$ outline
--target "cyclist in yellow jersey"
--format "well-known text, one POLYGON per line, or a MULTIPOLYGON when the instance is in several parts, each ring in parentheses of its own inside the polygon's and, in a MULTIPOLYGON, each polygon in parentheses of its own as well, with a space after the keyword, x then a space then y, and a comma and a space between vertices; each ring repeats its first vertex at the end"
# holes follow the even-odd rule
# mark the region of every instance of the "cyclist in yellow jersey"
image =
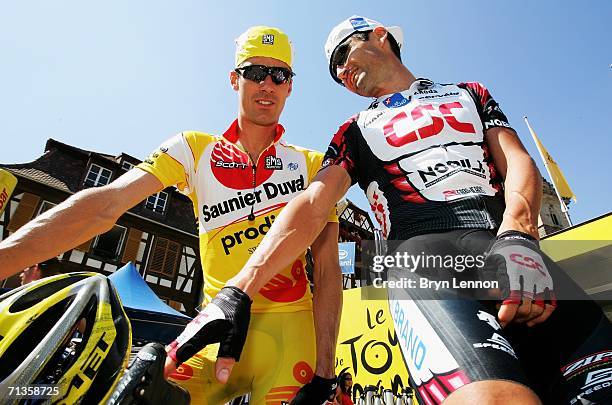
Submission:
POLYGON ((258 26, 249 29, 237 39, 236 69, 230 72, 230 82, 239 99, 239 116, 222 135, 215 135, 191 131, 179 133, 165 142, 140 165, 106 186, 82 191, 30 222, 0 244, 1 279, 26 266, 69 249, 110 228, 125 211, 151 194, 173 185, 191 198, 199 222, 200 252, 204 274, 205 307, 203 311, 167 349, 169 357, 165 373, 173 380, 188 389, 193 403, 212 404, 222 403, 246 392, 251 392, 251 402, 256 404, 289 401, 304 384, 318 392, 334 390, 334 358, 341 303, 341 281, 337 249, 338 225, 334 210, 311 248, 315 263, 315 287, 314 305, 305 271, 304 253, 291 259, 289 265, 269 280, 262 280, 264 287, 250 297, 238 289, 224 286, 242 267, 286 204, 308 186, 321 166, 322 153, 286 144, 282 139, 284 129, 278 122, 286 100, 292 89, 292 50, 288 36, 277 28, 258 26))

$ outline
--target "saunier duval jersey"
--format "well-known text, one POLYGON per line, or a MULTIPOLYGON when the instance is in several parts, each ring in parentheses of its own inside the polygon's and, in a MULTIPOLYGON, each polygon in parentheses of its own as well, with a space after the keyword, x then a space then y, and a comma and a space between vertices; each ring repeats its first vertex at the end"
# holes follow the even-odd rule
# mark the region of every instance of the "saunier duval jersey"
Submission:
POLYGON ((304 178, 301 174, 297 179, 290 180, 279 184, 268 182, 262 184, 263 190, 256 190, 253 192, 245 192, 244 194, 240 191, 237 192, 236 197, 231 198, 218 203, 211 206, 207 205, 203 205, 202 210, 202 219, 206 222, 212 219, 231 212, 262 202, 262 191, 268 201, 280 195, 287 195, 304 190, 304 178))

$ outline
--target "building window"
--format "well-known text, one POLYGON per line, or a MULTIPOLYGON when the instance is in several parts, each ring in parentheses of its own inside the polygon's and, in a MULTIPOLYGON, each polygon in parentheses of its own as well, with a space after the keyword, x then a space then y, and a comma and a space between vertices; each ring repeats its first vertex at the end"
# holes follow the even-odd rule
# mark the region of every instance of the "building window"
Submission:
POLYGON ((121 249, 126 232, 126 228, 121 226, 116 225, 109 231, 100 235, 95 238, 91 252, 91 255, 107 260, 112 261, 118 260, 121 249))
POLYGON ((148 197, 145 203, 145 207, 148 209, 158 213, 163 214, 165 210, 168 199, 168 193, 163 191, 156 194, 152 195, 148 197))
POLYGON ((561 226, 560 222, 557 217, 554 211, 554 207, 551 205, 549 205, 549 210, 550 216, 552 221, 555 226, 561 226))
POLYGON ((125 161, 124 161, 121 166, 122 168, 123 169, 127 171, 131 170, 135 165, 129 162, 125 161))
POLYGON ((102 167, 95 164, 91 164, 90 168, 85 180, 84 185, 87 187, 96 187, 103 186, 110 183, 110 179, 113 173, 108 169, 102 167))
POLYGON ((48 201, 43 201, 41 204, 37 214, 37 216, 42 214, 43 213, 56 206, 57 204, 52 203, 48 201))
POLYGON ((177 263, 181 253, 181 245, 177 243, 161 237, 155 237, 151 255, 149 256, 147 271, 159 275, 171 278, 174 278, 175 271, 177 266, 177 263))
POLYGON ((557 214, 551 213, 551 218, 554 225, 559 226, 560 226, 560 222, 557 217, 556 215, 557 214))

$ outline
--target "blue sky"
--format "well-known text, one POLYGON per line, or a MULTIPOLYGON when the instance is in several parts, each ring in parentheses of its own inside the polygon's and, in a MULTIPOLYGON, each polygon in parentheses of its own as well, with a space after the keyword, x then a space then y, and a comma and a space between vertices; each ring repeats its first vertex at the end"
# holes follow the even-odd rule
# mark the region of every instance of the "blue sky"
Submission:
MULTIPOLYGON (((250 25, 275 25, 285 30, 294 42, 296 80, 281 121, 287 129, 287 141, 324 151, 340 123, 370 102, 338 87, 329 76, 322 47, 330 29, 343 19, 357 13, 404 29, 405 44, 402 52, 405 63, 415 75, 441 82, 480 81, 490 89, 533 157, 538 154, 522 119, 525 114, 548 150, 560 165, 579 200, 570 210, 574 222, 581 222, 610 211, 611 185, 609 165, 612 149, 611 103, 612 89, 612 2, 608 1, 439 1, 333 2, 251 1, 247 2, 110 0, 100 1, 0 1, 0 163, 19 163, 31 161, 42 154, 46 139, 52 138, 78 147, 111 154, 125 152, 142 159, 167 137, 186 128, 221 133, 237 115, 237 97, 229 85, 228 73, 233 66, 234 39, 250 25)), ((349 198, 365 208, 367 202, 358 188, 349 191, 349 198)))

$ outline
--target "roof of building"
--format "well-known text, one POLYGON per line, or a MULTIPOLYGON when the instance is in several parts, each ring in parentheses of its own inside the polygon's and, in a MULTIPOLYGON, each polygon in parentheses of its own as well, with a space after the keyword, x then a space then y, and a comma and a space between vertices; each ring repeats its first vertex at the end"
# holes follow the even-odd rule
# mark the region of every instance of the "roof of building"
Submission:
MULTIPOLYGON (((142 161, 122 152, 117 156, 82 149, 49 138, 46 143, 44 153, 34 161, 26 163, 10 164, 0 164, 1 167, 6 169, 18 177, 24 178, 70 194, 76 193, 84 188, 83 184, 87 169, 90 162, 95 162, 113 171, 112 180, 127 171, 120 166, 125 160, 135 165, 142 161)), ((128 211, 132 213, 153 221, 166 225, 191 234, 195 236, 197 232, 191 201, 172 186, 164 190, 172 194, 167 213, 163 218, 158 214, 143 208, 143 204, 139 204, 128 211)))

